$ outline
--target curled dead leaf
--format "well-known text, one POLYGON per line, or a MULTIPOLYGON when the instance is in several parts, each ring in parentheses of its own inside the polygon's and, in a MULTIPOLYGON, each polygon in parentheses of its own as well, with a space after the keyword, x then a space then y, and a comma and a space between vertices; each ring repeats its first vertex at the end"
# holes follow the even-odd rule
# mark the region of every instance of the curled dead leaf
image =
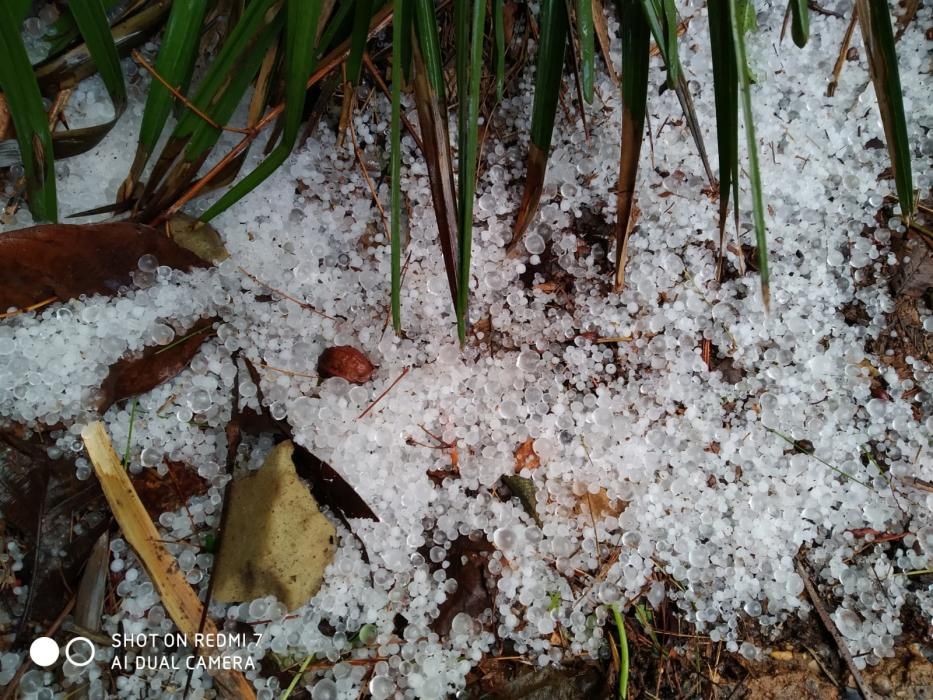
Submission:
POLYGON ((336 346, 325 349, 318 359, 318 372, 324 378, 339 377, 356 384, 364 384, 372 377, 375 367, 361 351, 351 346, 336 346))

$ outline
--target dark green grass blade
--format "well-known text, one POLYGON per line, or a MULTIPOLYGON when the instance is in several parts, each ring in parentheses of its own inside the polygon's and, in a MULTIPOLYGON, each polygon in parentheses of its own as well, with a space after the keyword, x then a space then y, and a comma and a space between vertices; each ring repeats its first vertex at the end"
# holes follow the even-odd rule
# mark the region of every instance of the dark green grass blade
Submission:
MULTIPOLYGON (((58 18, 47 33, 45 38, 50 44, 47 55, 52 56, 64 51, 76 41, 80 35, 78 27, 70 10, 70 6, 64 6, 58 18)), ((109 12, 121 0, 104 0, 105 11, 109 12)))
POLYGON ((392 60, 391 111, 390 140, 390 181, 391 185, 390 206, 391 281, 391 311, 394 330, 397 334, 401 334, 401 234, 400 230, 401 208, 400 177, 401 145, 401 88, 404 71, 402 65, 403 44, 406 39, 406 34, 403 18, 403 8, 404 0, 393 0, 392 60))
MULTIPOLYGON (((469 75, 471 48, 470 43, 470 6, 477 4, 468 0, 454 0, 455 63, 455 70, 458 108, 457 152, 459 161, 458 180, 458 211, 462 212, 464 207, 464 198, 466 191, 463 180, 464 169, 462 161, 467 147, 466 143, 467 135, 470 126, 468 122, 468 105, 469 75)), ((462 228, 462 220, 458 225, 462 228)))
POLYGON ((672 86, 677 84, 681 70, 679 59, 678 47, 677 20, 677 11, 673 0, 662 0, 662 14, 664 21, 664 36, 666 44, 666 48, 668 71, 668 83, 672 86))
POLYGON ((750 89, 750 80, 747 68, 747 57, 745 47, 745 27, 742 19, 730 2, 730 21, 743 117, 747 141, 748 171, 752 202, 753 219, 756 237, 759 271, 761 279, 762 299, 765 309, 769 309, 770 301, 770 286, 766 229, 764 218, 764 208, 758 154, 758 146, 755 131, 750 89))
POLYGON ((622 47, 622 99, 623 103, 616 231, 616 262, 615 287, 620 290, 624 285, 627 250, 631 232, 639 158, 643 139, 646 109, 651 30, 638 0, 619 0, 622 47))
POLYGON ((674 88, 680 70, 677 44, 676 23, 676 11, 665 2, 661 0, 641 0, 641 5, 644 16, 644 20, 650 28, 653 37, 668 71, 668 85, 674 88), (673 24, 673 31, 670 30, 667 12, 669 8, 672 14, 670 20, 673 24))
POLYGON ((896 47, 887 3, 877 1, 857 0, 856 8, 866 50, 871 78, 874 86, 886 139, 902 213, 910 221, 915 208, 910 151, 899 71, 897 62, 896 47))
POLYGON ((466 136, 464 140, 465 148, 459 159, 461 197, 459 255, 460 263, 457 307, 458 335, 461 343, 465 342, 468 316, 469 286, 471 259, 473 218, 477 163, 479 101, 482 72, 485 16, 486 3, 481 0, 473 3, 471 20, 468 92, 461 98, 466 107, 465 112, 466 136))
POLYGON ((316 61, 316 36, 322 8, 321 0, 286 0, 286 6, 285 95, 284 124, 280 142, 261 164, 229 190, 201 216, 202 221, 208 221, 236 202, 263 181, 286 160, 294 145, 302 120, 306 94, 306 83, 316 61))
POLYGON ((668 73, 668 85, 674 90, 686 119, 688 127, 693 138, 705 172, 711 184, 715 181, 709 161, 688 83, 680 67, 677 30, 677 12, 672 0, 641 0, 643 12, 668 73))
POLYGON ((83 2, 75 2, 70 5, 70 10, 93 61, 118 112, 126 105, 127 95, 117 48, 112 37, 110 24, 101 0, 87 0, 83 2))
MULTIPOLYGON (((344 27, 345 22, 349 16, 350 12, 356 6, 351 2, 340 2, 331 18, 327 23, 322 32, 319 42, 319 47, 322 51, 331 49, 337 42, 339 34, 344 27)), ((340 41, 344 38, 340 36, 340 41)))
POLYGON ((11 6, 0 1, 0 87, 3 91, 17 135, 17 139, 26 179, 28 202, 30 210, 37 221, 57 221, 57 204, 52 143, 47 119, 38 85, 34 76, 21 36, 20 19, 14 14, 11 6))
MULTIPOLYGON (((171 86, 182 87, 190 75, 196 59, 201 30, 209 0, 174 0, 155 64, 155 69, 171 86)), ((153 79, 149 89, 140 128, 136 155, 130 173, 130 179, 135 182, 147 162, 170 115, 175 97, 159 80, 153 79)))
MULTIPOLYGON (((160 207, 167 206, 186 189, 206 160, 221 134, 219 126, 227 122, 256 78, 268 49, 279 36, 284 19, 280 12, 272 18, 271 23, 260 29, 259 34, 248 43, 245 55, 240 56, 236 68, 206 113, 216 126, 195 115, 197 120, 191 133, 180 136, 175 132, 162 149, 140 197, 137 209, 144 211, 146 216, 156 216, 160 207)), ((186 110, 181 119, 193 113, 186 110)))
POLYGON ((446 96, 443 64, 433 2, 429 0, 413 0, 415 25, 414 29, 421 51, 425 74, 431 88, 438 97, 446 106, 446 96))
MULTIPOLYGON (((277 13, 275 19, 267 17, 267 12, 276 0, 253 0, 246 8, 242 16, 223 45, 190 99, 191 103, 200 110, 219 122, 211 107, 219 100, 218 96, 229 92, 227 85, 241 69, 243 54, 247 52, 250 45, 268 26, 281 19, 277 13)), ((200 116, 187 109, 182 115, 174 130, 173 137, 180 138, 192 135, 203 122, 200 116)))
POLYGON ((351 38, 351 49, 346 62, 346 70, 347 78, 353 85, 357 85, 360 79, 362 64, 362 58, 368 38, 369 25, 373 8, 373 0, 356 0, 351 38))
POLYGON ((504 19, 504 0, 493 0, 492 7, 492 17, 495 43, 496 69, 495 73, 496 79, 496 91, 497 101, 502 101, 504 91, 506 46, 505 42, 504 19))
POLYGON ((592 0, 577 0, 576 13, 580 58, 580 68, 582 88, 584 98, 587 103, 592 103, 594 95, 595 55, 594 23, 592 5, 592 0))
POLYGON ((529 149, 523 195, 516 217, 510 249, 514 250, 535 215, 541 195, 559 99, 568 34, 569 22, 565 0, 542 0, 539 21, 540 34, 536 64, 535 87, 529 149))
POLYGON ((798 47, 804 47, 808 41, 809 33, 809 8, 807 0, 790 0, 790 5, 792 17, 792 36, 795 43, 798 47))
POLYGON ((716 118, 716 129, 718 148, 720 192, 719 212, 720 264, 723 255, 725 232, 730 196, 730 192, 735 188, 733 204, 737 213, 739 204, 737 186, 738 160, 738 80, 727 0, 709 0, 707 7, 710 39, 712 50, 713 78, 716 118))
POLYGON ((258 35, 255 42, 249 42, 247 53, 239 55, 235 68, 227 77, 217 93, 202 110, 217 126, 212 125, 189 110, 184 116, 194 116, 195 125, 186 152, 186 158, 191 161, 200 157, 215 145, 222 131, 218 126, 226 124, 231 118, 237 107, 252 84, 269 47, 277 38, 284 22, 280 12, 258 35))
POLYGON ((6 0, 9 3, 10 15, 16 23, 22 23, 26 18, 32 5, 32 0, 6 0))

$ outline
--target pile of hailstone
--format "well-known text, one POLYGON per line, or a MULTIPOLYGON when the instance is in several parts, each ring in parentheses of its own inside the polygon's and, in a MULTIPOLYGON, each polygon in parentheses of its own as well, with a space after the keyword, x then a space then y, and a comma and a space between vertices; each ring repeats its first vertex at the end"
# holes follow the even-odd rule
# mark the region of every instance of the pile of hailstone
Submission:
MULTIPOLYGON (((561 113, 541 207, 518 259, 504 255, 521 192, 526 144, 487 143, 478 184, 471 313, 476 330, 463 350, 456 341, 424 162, 410 137, 403 135, 402 189, 410 205, 401 338, 386 328, 390 258, 380 218, 351 151, 324 127, 261 187, 216 221, 232 257, 213 269, 184 274, 160 267, 122 297, 75 300, 0 325, 0 416, 32 427, 63 422, 50 451, 75 458, 78 478, 93 478, 78 437, 108 366, 127 353, 171 341, 199 318, 218 316, 217 332, 179 376, 140 398, 132 434, 132 470, 164 469, 163 459, 185 462, 211 483, 210 491, 157 521, 188 582, 204 591, 213 557, 197 545, 219 519, 232 386, 238 375, 244 401, 255 404, 260 391, 273 414, 290 422, 297 441, 337 469, 381 518, 350 523, 369 557, 345 528, 322 590, 305 606, 289 613, 273 598, 211 608, 223 625, 249 625, 263 637, 239 654, 299 661, 310 654, 333 664, 299 679, 316 700, 357 697, 364 682, 373 698, 440 698, 463 687, 468 670, 504 640, 539 665, 605 651, 602 628, 612 604, 624 605, 646 591, 650 605, 669 597, 701 633, 751 657, 762 652, 739 633, 750 619, 766 631, 811 610, 793 560, 802 551, 859 666, 893 654, 907 603, 933 616, 933 594, 904 573, 933 566, 933 494, 913 489, 903 477, 933 480, 933 373, 919 358, 906 358, 912 377, 902 378, 863 349, 883 333, 893 302, 880 271, 895 261, 888 242, 904 226, 896 215, 880 229, 874 217, 892 182, 876 178, 888 165, 886 151, 862 146, 882 134, 864 59, 848 63, 833 99, 824 90, 847 22, 816 13, 810 44, 802 51, 778 40, 785 3, 760 3, 760 32, 749 37, 772 270, 772 309, 766 315, 754 273, 714 285, 718 203, 703 195, 702 168, 672 93, 650 95, 653 146, 643 152, 639 190, 640 223, 632 240, 624 292, 606 291, 606 255, 599 246, 582 246, 582 220, 611 231, 618 162, 619 90, 602 75, 588 133, 561 113), (484 616, 457 615, 449 635, 436 635, 430 625, 458 582, 446 575, 452 543, 462 536, 485 537, 493 549, 487 568, 496 583, 494 608, 484 616), (364 350, 379 370, 364 387, 316 377, 316 356, 333 344, 364 350), (501 501, 493 486, 515 468, 515 450, 529 438, 542 465, 521 473, 535 483, 537 523, 517 500, 501 501), (426 472, 451 468, 448 451, 424 448, 426 430, 458 448, 459 476, 434 483, 426 472), (578 506, 587 494, 605 494, 618 507, 596 519, 578 506), (728 371, 708 370, 698 349, 705 338, 727 359, 728 371), (865 546, 865 530, 910 534, 887 548, 865 546), (261 369, 259 389, 232 357, 236 350, 261 369), (840 309, 861 304, 869 321, 848 325, 840 309), (870 384, 879 371, 891 399, 871 398, 870 384), (262 302, 270 287, 307 302, 317 313, 282 296, 262 302), (361 412, 407 369, 411 370, 363 418, 361 412), (872 447, 886 466, 885 474, 863 455, 872 447), (562 648, 549 641, 559 627, 570 642, 562 648), (392 631, 398 613, 408 621, 401 638, 392 631), (792 440, 807 440, 813 455, 793 449, 792 440), (558 274, 570 284, 547 285, 558 274)), ((58 168, 62 208, 66 214, 112 194, 129 165, 142 104, 138 100, 101 147, 58 168)), ((924 8, 898 44, 917 185, 928 187, 933 117, 923 32, 931 12, 924 8)), ((161 633, 173 627, 145 572, 122 538, 110 543, 118 606, 103 622, 105 633, 161 633)), ((699 39, 681 45, 708 148, 716 148, 709 44, 699 39)), ((22 681, 26 698, 48 685, 69 692, 90 680, 91 697, 103 692, 112 650, 101 650, 90 669, 65 668, 65 679, 32 669, 22 681)), ((384 167, 389 104, 374 98, 352 123, 374 173, 384 167)), ((186 671, 157 670, 116 677, 120 695, 168 694, 183 687, 186 671)), ((494 119, 527 134, 534 74, 530 68, 494 119)), ((70 105, 77 121, 107 99, 99 82, 84 83, 70 105)), ((127 443, 131 409, 120 404, 103 416, 115 445, 127 443)), ((242 469, 257 469, 272 442, 261 438, 242 447, 242 469)), ((279 696, 279 680, 248 671, 260 699, 279 696)), ((706 30, 701 2, 679 7, 700 33, 706 30)), ((9 653, 0 660, 0 685, 11 678, 22 658, 9 653)), ((212 685, 208 675, 194 674, 195 698, 212 685)), ((10 227, 29 224, 22 212, 10 227)))

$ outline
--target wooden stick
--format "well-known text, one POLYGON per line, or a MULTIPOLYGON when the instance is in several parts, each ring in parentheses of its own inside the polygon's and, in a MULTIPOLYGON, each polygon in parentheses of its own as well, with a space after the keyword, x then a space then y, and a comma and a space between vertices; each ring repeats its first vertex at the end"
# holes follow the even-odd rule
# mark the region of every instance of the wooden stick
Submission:
POLYGON ((831 97, 834 95, 842 70, 844 66, 848 50, 858 18, 857 11, 857 6, 853 6, 851 18, 844 35, 833 70, 831 79, 827 89, 827 96, 831 97))
MULTIPOLYGON (((198 632, 203 608, 198 596, 182 575, 176 560, 160 542, 161 536, 146 511, 124 469, 101 422, 97 421, 84 428, 82 437, 107 501, 126 539, 146 568, 166 610, 181 632, 193 640, 198 632)), ((249 700, 256 700, 252 685, 239 670, 209 669, 222 694, 227 697, 249 700)), ((224 651, 216 647, 201 646, 201 653, 215 659, 221 657, 224 651)), ((216 634, 217 628, 211 620, 204 627, 204 634, 216 634)))
POLYGON ((803 581, 807 592, 821 621, 837 646, 837 650, 853 677, 865 700, 878 700, 878 697, 867 684, 856 666, 846 643, 826 609, 814 585, 804 564, 798 556, 795 560, 796 571, 803 581))

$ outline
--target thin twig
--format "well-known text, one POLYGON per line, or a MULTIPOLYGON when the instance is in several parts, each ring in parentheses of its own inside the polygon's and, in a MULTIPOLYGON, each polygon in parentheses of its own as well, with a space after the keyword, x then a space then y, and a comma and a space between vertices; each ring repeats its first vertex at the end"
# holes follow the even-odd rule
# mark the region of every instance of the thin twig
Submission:
POLYGON ((58 296, 53 296, 48 298, 27 307, 10 312, 0 313, 0 320, 3 320, 17 316, 24 313, 32 312, 59 301, 58 296))
MULTIPOLYGON (((368 52, 364 52, 362 57, 364 65, 367 69, 379 89, 384 93, 387 98, 391 99, 391 94, 389 89, 371 58, 368 52)), ((420 151, 424 152, 424 147, 420 135, 407 117, 404 112, 401 112, 400 117, 403 124, 418 147, 420 151)), ((395 74, 396 70, 393 66, 393 80, 401 79, 401 76, 395 74)))
POLYGON ((319 375, 315 375, 293 371, 275 367, 262 363, 258 363, 258 366, 271 371, 284 374, 288 376, 293 376, 314 379, 319 379, 319 375))
POLYGON ((877 696, 867 684, 856 666, 847 645, 825 607, 813 583, 805 566, 799 557, 795 557, 795 563, 796 569, 804 584, 808 594, 821 621, 836 644, 838 652, 848 668, 865 700, 877 700, 877 696))
POLYGON ((360 170, 366 183, 374 203, 381 216, 384 226, 387 238, 391 238, 391 230, 389 220, 387 215, 376 191, 375 186, 370 176, 356 137, 354 124, 350 124, 349 129, 356 159, 359 165, 360 170))
POLYGON ((410 367, 406 367, 396 379, 357 417, 357 420, 361 419, 367 415, 401 380, 410 371, 410 367))
POLYGON ((339 321, 340 319, 330 316, 318 310, 311 304, 290 295, 264 282, 239 265, 238 269, 244 274, 256 283, 312 312, 330 320, 339 321))
POLYGON ((843 68, 845 63, 848 50, 854 31, 857 21, 857 5, 853 5, 852 16, 845 32, 833 70, 831 80, 827 88, 827 96, 832 97, 834 94, 843 68))
MULTIPOLYGON (((170 206, 153 220, 153 225, 157 225, 170 218, 186 204, 199 194, 234 160, 250 146, 264 128, 277 119, 284 110, 284 101, 268 112, 253 128, 249 130, 241 141, 237 144, 201 178, 197 181, 170 206)), ((350 50, 350 40, 348 39, 339 45, 321 61, 320 67, 311 75, 306 84, 308 90, 319 82, 344 61, 350 50)), ((392 17, 392 5, 387 5, 375 15, 369 29, 369 35, 372 36, 388 26, 392 17)))
POLYGON ((221 125, 217 123, 192 103, 177 88, 173 86, 155 70, 137 50, 131 52, 131 57, 148 72, 188 109, 207 123, 214 128, 226 131, 243 134, 249 134, 251 130, 221 125))

